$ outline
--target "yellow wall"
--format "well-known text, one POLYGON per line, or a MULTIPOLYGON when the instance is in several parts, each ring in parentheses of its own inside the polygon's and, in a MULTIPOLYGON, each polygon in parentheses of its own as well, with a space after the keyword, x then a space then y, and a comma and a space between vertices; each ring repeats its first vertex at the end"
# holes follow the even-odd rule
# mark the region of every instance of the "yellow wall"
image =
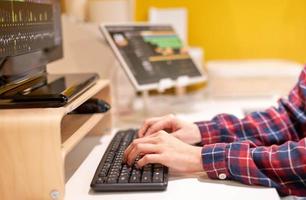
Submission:
POLYGON ((135 19, 141 21, 147 20, 148 7, 153 6, 158 8, 177 7, 187 7, 189 14, 189 44, 195 46, 200 46, 205 49, 206 59, 235 59, 258 58, 276 58, 289 59, 301 62, 306 63, 306 0, 136 0, 135 19))

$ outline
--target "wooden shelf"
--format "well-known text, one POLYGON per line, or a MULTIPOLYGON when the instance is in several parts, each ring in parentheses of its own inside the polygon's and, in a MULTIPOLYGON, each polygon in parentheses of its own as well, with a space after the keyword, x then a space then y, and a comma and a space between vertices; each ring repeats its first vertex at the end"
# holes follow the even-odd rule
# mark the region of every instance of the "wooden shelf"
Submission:
POLYGON ((69 116, 70 119, 64 119, 65 123, 62 126, 62 135, 61 133, 62 139, 62 152, 65 157, 89 132, 91 130, 103 119, 104 115, 105 114, 95 114, 93 115, 88 115, 69 116))
POLYGON ((43 200, 52 199, 51 196, 58 194, 56 200, 64 199, 65 177, 64 165, 67 154, 76 147, 79 142, 87 135, 92 133, 100 135, 111 128, 111 114, 74 115, 68 114, 87 100, 92 97, 99 98, 111 103, 110 88, 109 81, 105 80, 100 80, 82 94, 74 99, 64 107, 56 108, 15 109, 0 109, 0 135, 1 133, 0 148, 1 167, 0 174, 0 200, 23 199, 38 199, 43 200))

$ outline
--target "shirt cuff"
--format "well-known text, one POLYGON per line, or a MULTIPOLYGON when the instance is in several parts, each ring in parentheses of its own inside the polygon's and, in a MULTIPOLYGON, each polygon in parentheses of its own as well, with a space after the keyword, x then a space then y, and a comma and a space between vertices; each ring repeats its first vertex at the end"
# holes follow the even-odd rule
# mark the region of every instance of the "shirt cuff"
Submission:
POLYGON ((201 135, 201 144, 204 145, 208 144, 212 144, 220 142, 220 136, 218 127, 216 123, 212 121, 203 121, 199 122, 195 122, 195 123, 198 127, 201 135))
POLYGON ((222 180, 230 178, 230 174, 227 167, 226 153, 227 151, 227 144, 225 143, 218 143, 214 144, 206 145, 202 148, 202 160, 203 168, 209 177, 213 179, 218 179, 222 180))

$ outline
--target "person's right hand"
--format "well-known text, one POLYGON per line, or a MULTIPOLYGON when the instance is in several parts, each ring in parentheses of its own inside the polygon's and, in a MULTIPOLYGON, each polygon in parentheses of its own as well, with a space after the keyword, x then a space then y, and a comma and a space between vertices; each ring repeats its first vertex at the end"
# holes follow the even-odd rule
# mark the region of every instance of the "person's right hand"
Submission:
POLYGON ((140 137, 144 137, 148 135, 150 135, 159 131, 164 130, 170 133, 177 138, 186 143, 191 144, 195 144, 201 141, 201 137, 200 132, 196 124, 187 122, 180 120, 172 114, 170 114, 165 116, 147 119, 139 130, 138 135, 140 137))

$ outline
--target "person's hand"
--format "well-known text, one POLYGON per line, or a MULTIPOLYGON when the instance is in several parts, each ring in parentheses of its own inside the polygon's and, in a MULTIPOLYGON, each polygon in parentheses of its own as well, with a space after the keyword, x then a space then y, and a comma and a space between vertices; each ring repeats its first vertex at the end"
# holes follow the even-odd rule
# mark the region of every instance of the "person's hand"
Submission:
POLYGON ((193 123, 185 122, 180 120, 176 117, 174 115, 170 114, 162 117, 159 117, 147 119, 139 130, 138 135, 140 137, 148 136, 161 130, 164 130, 171 133, 172 135, 186 143, 191 144, 195 144, 201 141, 201 137, 200 132, 197 126, 193 123))
POLYGON ((136 139, 129 145, 124 154, 124 160, 127 164, 132 165, 137 157, 140 156, 140 158, 135 165, 140 168, 147 164, 152 163, 159 163, 166 166, 178 171, 183 172, 199 172, 203 171, 202 165, 201 150, 203 148, 190 145, 183 142, 178 139, 170 134, 164 131, 160 131, 145 137, 136 139))

